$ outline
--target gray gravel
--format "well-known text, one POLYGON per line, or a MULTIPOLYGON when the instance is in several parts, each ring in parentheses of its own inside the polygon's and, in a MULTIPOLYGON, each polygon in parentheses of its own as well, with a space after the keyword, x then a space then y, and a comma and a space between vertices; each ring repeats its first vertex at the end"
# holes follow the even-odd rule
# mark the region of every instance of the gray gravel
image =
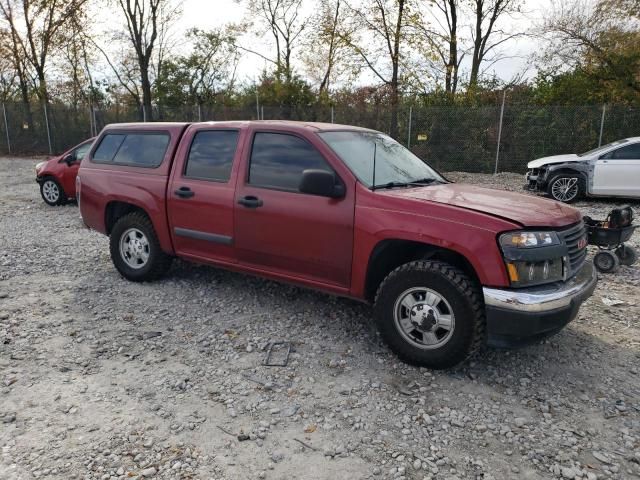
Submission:
MULTIPOLYGON (((0 159, 0 479, 60 478, 105 479, 153 478, 274 479, 445 479, 640 478, 640 268, 636 266, 602 278, 596 294, 584 306, 578 319, 552 339, 518 351, 487 350, 455 371, 437 372, 410 367, 398 361, 381 342, 370 322, 370 308, 354 302, 217 269, 176 262, 166 279, 152 284, 132 284, 119 277, 109 259, 107 238, 82 228, 76 206, 46 207, 33 180, 35 160, 0 159), (288 367, 261 366, 268 341, 291 341, 294 349, 288 367)), ((492 176, 457 174, 451 177, 498 188, 519 189, 523 178, 507 174, 492 176)), ((618 202, 581 202, 577 206, 592 216, 602 216, 618 202)), ((640 232, 631 241, 640 247, 640 232)))

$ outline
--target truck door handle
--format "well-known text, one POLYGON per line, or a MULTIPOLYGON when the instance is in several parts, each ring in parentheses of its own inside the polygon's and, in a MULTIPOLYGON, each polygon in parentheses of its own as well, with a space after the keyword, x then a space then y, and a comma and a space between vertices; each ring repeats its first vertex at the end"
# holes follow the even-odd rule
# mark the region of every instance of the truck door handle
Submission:
POLYGON ((188 187, 181 187, 173 193, 176 193, 174 194, 182 198, 190 198, 194 196, 196 194, 188 187))
POLYGON ((245 196, 238 201, 238 203, 248 208, 257 208, 263 206, 263 201, 258 198, 254 196, 245 196))

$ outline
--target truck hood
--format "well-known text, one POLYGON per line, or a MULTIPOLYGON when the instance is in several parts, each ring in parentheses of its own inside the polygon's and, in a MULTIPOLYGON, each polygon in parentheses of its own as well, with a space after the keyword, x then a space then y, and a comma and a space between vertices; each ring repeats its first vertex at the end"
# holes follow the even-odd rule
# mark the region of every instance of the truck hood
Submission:
POLYGON ((529 195, 485 188, 471 185, 450 183, 446 184, 404 189, 400 188, 383 192, 387 195, 423 203, 432 202, 449 205, 488 214, 517 223, 525 227, 562 227, 579 222, 581 218, 580 211, 561 203, 529 195))
POLYGON ((539 168, 545 165, 552 164, 570 162, 575 162, 584 161, 585 157, 581 157, 575 154, 562 154, 564 155, 559 155, 540 158, 532 161, 527 164, 529 169, 535 168, 539 168))

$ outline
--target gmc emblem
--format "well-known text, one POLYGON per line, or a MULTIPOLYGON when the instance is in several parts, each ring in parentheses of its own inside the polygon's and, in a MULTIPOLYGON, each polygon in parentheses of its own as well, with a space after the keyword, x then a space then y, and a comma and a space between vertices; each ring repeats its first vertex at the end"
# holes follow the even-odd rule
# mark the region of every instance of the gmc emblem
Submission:
POLYGON ((584 237, 579 240, 577 245, 579 249, 583 249, 587 247, 587 243, 588 243, 586 238, 584 237))

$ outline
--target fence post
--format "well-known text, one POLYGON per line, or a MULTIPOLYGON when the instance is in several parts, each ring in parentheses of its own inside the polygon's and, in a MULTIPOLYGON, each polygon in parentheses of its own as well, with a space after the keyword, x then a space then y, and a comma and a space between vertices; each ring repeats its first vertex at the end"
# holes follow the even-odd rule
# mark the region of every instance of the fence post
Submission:
POLYGON ((264 120, 264 107, 262 104, 261 109, 261 120, 264 120))
POLYGON ((606 105, 607 104, 603 104, 602 110, 601 123, 600 127, 599 140, 598 146, 599 148, 602 144, 603 131, 605 119, 606 105))
POLYGON ((198 106, 198 121, 201 122, 202 122, 202 117, 201 106, 198 102, 197 108, 198 106))
POLYGON ((334 120, 334 107, 332 104, 331 109, 331 122, 332 124, 335 123, 334 120))
POLYGON ((407 144, 407 148, 410 149, 411 147, 411 143, 412 123, 412 106, 410 106, 409 111, 408 133, 407 144))
POLYGON ((259 101, 258 86, 256 82, 256 106, 257 120, 260 120, 260 108, 259 101))
POLYGON ((94 106, 90 105, 90 112, 89 110, 90 116, 89 115, 90 125, 90 136, 94 136, 94 130, 95 132, 93 121, 94 118, 93 113, 93 107, 94 106))
POLYGON ((498 135, 497 144, 496 158, 494 174, 498 174, 498 169, 499 157, 501 141, 501 136, 503 124, 503 120, 505 104, 506 96, 506 90, 504 90, 503 95, 500 115, 498 135))
POLYGON ((44 109, 45 123, 46 127, 48 142, 49 150, 49 154, 52 155, 53 153, 51 139, 50 129, 48 116, 47 105, 46 100, 44 104, 43 103, 44 109))
POLYGON ((2 105, 3 109, 3 114, 5 126, 7 145, 8 149, 8 153, 11 153, 11 147, 9 129, 7 118, 6 107, 4 101, 2 105))

